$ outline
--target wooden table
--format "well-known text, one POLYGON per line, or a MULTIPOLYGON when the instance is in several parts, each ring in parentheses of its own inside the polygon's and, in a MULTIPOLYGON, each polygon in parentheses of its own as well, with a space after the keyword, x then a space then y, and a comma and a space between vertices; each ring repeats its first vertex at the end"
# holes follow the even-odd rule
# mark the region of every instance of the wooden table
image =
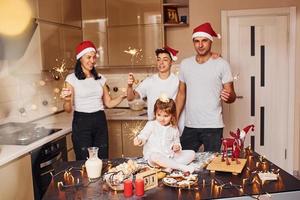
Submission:
MULTIPOLYGON (((125 198, 122 192, 112 191, 102 179, 96 180, 95 182, 89 183, 85 173, 83 174, 78 171, 84 162, 82 161, 62 163, 57 169, 56 172, 62 172, 53 179, 43 199, 49 200, 64 199, 156 199, 208 199, 217 198, 252 199, 252 197, 271 195, 273 199, 300 199, 300 181, 291 175, 265 159, 261 161, 261 157, 254 152, 251 159, 248 159, 246 165, 241 174, 237 175, 223 172, 216 172, 212 173, 206 170, 204 170, 198 173, 198 184, 195 188, 189 189, 179 189, 166 186, 160 181, 159 186, 153 189, 146 191, 144 197, 138 197, 134 195, 129 198, 125 198), (278 181, 266 181, 263 185, 259 179, 254 178, 257 171, 261 171, 264 167, 268 167, 274 171, 279 171, 280 175, 278 181), (78 186, 72 186, 62 190, 57 187, 57 183, 63 179, 64 170, 72 168, 74 166, 72 174, 74 177, 74 182, 78 181, 79 182, 78 186), (205 180, 205 185, 203 185, 203 180, 205 180), (212 181, 214 184, 212 187, 212 181)), ((124 161, 124 159, 118 159, 110 161, 115 165, 124 161)), ((103 172, 105 172, 107 168, 107 161, 104 161, 103 172)))

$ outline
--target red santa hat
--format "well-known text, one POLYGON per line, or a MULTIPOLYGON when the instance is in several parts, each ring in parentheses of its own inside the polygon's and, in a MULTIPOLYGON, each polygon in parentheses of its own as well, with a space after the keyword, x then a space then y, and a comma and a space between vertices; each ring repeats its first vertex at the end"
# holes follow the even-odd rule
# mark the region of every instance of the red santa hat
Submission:
POLYGON ((79 59, 85 54, 89 52, 95 52, 97 51, 95 46, 91 41, 85 40, 87 41, 84 41, 77 45, 76 50, 76 57, 77 61, 79 59))
POLYGON ((197 27, 193 30, 193 33, 192 38, 194 39, 196 37, 205 37, 211 40, 212 41, 213 41, 213 37, 216 37, 220 39, 221 37, 221 35, 220 34, 216 34, 216 33, 213 29, 210 23, 206 23, 202 24, 197 27))
POLYGON ((251 131, 254 131, 254 125, 252 124, 253 125, 249 125, 244 128, 243 129, 244 132, 247 133, 248 133, 251 128, 251 131))
POLYGON ((164 49, 168 51, 170 54, 173 61, 176 61, 178 59, 177 56, 176 56, 179 51, 167 46, 165 46, 164 49))

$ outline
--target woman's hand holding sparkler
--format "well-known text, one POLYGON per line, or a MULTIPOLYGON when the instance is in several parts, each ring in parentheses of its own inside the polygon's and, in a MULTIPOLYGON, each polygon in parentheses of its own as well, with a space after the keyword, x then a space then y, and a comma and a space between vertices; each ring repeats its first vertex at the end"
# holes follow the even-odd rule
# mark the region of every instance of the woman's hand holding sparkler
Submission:
POLYGON ((66 101, 70 101, 71 100, 71 96, 72 92, 71 88, 63 87, 61 92, 60 97, 66 101))

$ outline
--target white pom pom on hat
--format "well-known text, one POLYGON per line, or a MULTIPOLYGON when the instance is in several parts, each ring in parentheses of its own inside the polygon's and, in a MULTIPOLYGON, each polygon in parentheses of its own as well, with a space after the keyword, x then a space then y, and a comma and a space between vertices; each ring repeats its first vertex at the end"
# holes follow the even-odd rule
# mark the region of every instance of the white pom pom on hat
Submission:
POLYGON ((205 37, 211 40, 212 41, 213 41, 213 37, 217 37, 219 40, 221 37, 221 35, 216 33, 213 29, 210 23, 207 22, 207 23, 202 24, 195 28, 194 27, 192 38, 194 39, 196 37, 205 37))

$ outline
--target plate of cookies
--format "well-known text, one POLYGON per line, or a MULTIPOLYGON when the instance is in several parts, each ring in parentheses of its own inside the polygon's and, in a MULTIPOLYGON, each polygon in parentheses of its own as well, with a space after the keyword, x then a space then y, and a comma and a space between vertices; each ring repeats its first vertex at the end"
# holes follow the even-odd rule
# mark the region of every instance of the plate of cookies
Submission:
POLYGON ((194 187, 197 183, 198 179, 198 175, 196 174, 184 173, 180 171, 173 171, 173 172, 169 174, 165 177, 162 180, 163 184, 170 187, 183 188, 189 188, 194 187))

